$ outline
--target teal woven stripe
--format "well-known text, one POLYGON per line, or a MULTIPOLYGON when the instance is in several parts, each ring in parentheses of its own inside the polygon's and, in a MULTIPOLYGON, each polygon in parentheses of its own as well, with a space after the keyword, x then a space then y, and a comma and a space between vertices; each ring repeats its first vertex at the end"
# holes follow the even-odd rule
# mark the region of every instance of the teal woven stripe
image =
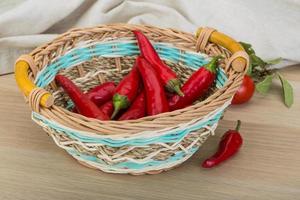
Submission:
POLYGON ((97 143, 114 147, 120 147, 125 145, 132 146, 141 146, 156 143, 172 143, 177 142, 181 140, 188 134, 193 131, 197 130, 207 125, 211 126, 218 122, 223 112, 220 112, 207 121, 201 121, 183 130, 179 128, 172 130, 168 131, 168 133, 161 136, 156 136, 149 138, 140 137, 136 138, 132 138, 112 139, 104 136, 102 137, 97 137, 87 136, 82 134, 78 131, 61 125, 53 121, 47 119, 37 113, 33 112, 32 116, 35 120, 39 120, 47 126, 64 133, 73 139, 78 140, 82 142, 93 143, 97 143))
POLYGON ((199 148, 200 147, 193 147, 186 152, 182 151, 177 152, 172 156, 166 160, 162 161, 153 160, 147 161, 143 163, 139 163, 128 161, 112 165, 109 165, 98 158, 94 156, 90 156, 88 155, 82 154, 74 150, 68 150, 68 154, 79 156, 84 160, 105 165, 106 165, 111 169, 109 170, 125 169, 129 169, 136 170, 143 169, 148 167, 152 167, 161 166, 161 165, 173 163, 184 158, 186 155, 190 155, 195 153, 199 148))
POLYGON ((225 70, 223 70, 219 68, 218 68, 216 76, 216 87, 218 88, 222 88, 225 84, 227 80, 227 77, 224 71, 225 70))
POLYGON ((194 69, 198 69, 200 65, 201 66, 207 63, 210 59, 208 58, 206 58, 200 54, 192 53, 184 51, 181 51, 180 49, 170 46, 163 44, 157 44, 156 43, 155 48, 161 57, 172 62, 176 62, 174 63, 180 62, 189 67, 194 69))
MULTIPOLYGON (((101 43, 88 47, 77 48, 72 50, 68 53, 58 58, 49 65, 39 72, 36 81, 36 85, 39 87, 44 87, 52 81, 59 70, 69 68, 91 59, 98 56, 107 57, 111 57, 132 56, 140 54, 138 47, 134 41, 126 41, 122 42, 118 41, 113 41, 111 42, 101 43)), ((162 59, 177 63, 180 62, 184 64, 193 69, 197 69, 208 62, 210 58, 206 58, 203 54, 198 54, 190 52, 182 51, 176 48, 169 45, 156 43, 154 46, 157 50, 162 59)))

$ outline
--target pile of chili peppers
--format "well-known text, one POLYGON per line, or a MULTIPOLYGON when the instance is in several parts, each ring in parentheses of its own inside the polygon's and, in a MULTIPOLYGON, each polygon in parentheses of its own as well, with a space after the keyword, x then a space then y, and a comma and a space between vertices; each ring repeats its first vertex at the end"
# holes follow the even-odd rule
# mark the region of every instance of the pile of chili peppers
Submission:
POLYGON ((117 85, 113 82, 107 82, 95 87, 86 93, 84 93, 70 80, 66 77, 58 74, 55 79, 56 81, 70 97, 74 104, 73 112, 81 114, 87 117, 95 118, 101 120, 131 120, 154 115, 187 107, 192 104, 204 95, 212 86, 216 77, 216 68, 219 57, 215 57, 207 64, 201 67, 191 75, 191 77, 181 86, 176 74, 172 69, 163 62, 149 40, 142 32, 136 30, 132 32, 136 37, 140 52, 131 71, 117 85))
MULTIPOLYGON (((138 56, 132 69, 117 85, 113 82, 107 82, 93 88, 84 94, 71 80, 64 76, 58 74, 55 78, 56 82, 62 87, 72 100, 74 104, 73 112, 81 114, 87 117, 94 118, 101 120, 131 120, 184 108, 191 105, 205 94, 212 86, 216 78, 216 69, 218 60, 220 56, 213 57, 211 61, 194 72, 186 82, 181 86, 179 81, 175 72, 162 61, 152 45, 145 35, 139 31, 132 31, 136 37, 140 51, 140 55, 138 56)), ((242 139, 238 131, 240 124, 239 120, 236 130, 230 130, 224 134, 219 146, 219 150, 210 158, 204 161, 202 166, 209 169, 227 159, 237 152, 242 144, 242 139)))

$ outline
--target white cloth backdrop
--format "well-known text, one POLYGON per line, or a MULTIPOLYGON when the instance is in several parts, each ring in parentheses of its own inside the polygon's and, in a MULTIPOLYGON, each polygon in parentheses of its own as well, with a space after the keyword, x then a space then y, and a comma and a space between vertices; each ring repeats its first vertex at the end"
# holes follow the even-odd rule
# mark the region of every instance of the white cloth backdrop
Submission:
POLYGON ((12 72, 15 59, 21 54, 28 52, 35 47, 52 39, 59 34, 73 27, 81 27, 90 26, 108 23, 120 22, 144 24, 149 24, 164 27, 171 27, 194 33, 198 26, 210 26, 230 35, 238 40, 245 41, 253 44, 258 54, 267 59, 278 57, 282 57, 287 60, 286 65, 300 62, 300 0, 270 0, 266 1, 258 0, 243 0, 245 1, 234 0, 142 0, 137 1, 131 0, 27 0, 0 0, 0 74, 12 72))

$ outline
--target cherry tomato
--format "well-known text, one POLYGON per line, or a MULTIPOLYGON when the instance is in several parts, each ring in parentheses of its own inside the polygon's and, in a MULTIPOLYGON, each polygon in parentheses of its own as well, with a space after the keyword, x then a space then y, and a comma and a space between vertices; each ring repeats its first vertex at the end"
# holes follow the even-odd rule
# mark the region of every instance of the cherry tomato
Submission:
POLYGON ((241 104, 246 102, 250 100, 254 93, 255 89, 255 85, 251 77, 247 75, 245 75, 243 80, 242 84, 235 94, 233 98, 231 103, 234 104, 241 104))

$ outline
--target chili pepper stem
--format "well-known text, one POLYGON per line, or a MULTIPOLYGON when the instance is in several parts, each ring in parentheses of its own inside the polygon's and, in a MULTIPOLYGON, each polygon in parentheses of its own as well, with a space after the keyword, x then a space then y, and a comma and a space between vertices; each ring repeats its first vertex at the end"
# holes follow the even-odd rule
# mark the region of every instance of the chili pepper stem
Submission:
POLYGON ((176 94, 177 93, 179 96, 183 97, 184 95, 184 94, 181 90, 179 86, 180 85, 177 85, 173 88, 176 94))
POLYGON ((114 110, 112 116, 111 114, 111 119, 114 119, 120 110, 121 105, 120 107, 121 103, 122 102, 114 102, 114 110))
POLYGON ((114 111, 111 117, 111 119, 114 119, 120 110, 128 107, 129 105, 129 101, 127 97, 122 95, 116 94, 113 97, 113 99, 114 111))
POLYGON ((222 55, 218 55, 218 56, 213 57, 210 62, 204 65, 205 68, 213 73, 216 73, 217 63, 217 62, 220 58, 224 58, 223 57, 222 55))
POLYGON ((178 95, 183 97, 184 95, 185 94, 181 91, 180 87, 180 83, 178 79, 172 79, 167 83, 166 87, 168 91, 177 93, 178 95))
POLYGON ((235 130, 238 132, 240 128, 241 124, 241 120, 237 120, 237 124, 235 130))

